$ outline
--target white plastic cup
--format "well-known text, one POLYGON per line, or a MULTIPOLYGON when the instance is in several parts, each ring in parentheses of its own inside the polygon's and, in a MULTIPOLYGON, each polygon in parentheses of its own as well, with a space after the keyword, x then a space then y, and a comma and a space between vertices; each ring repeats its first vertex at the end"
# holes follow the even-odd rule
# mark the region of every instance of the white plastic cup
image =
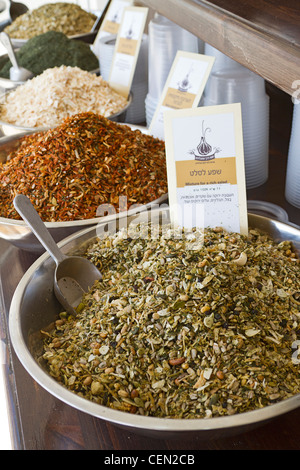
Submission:
POLYGON ((287 167, 286 177, 285 192, 285 196, 288 202, 294 206, 300 209, 300 101, 297 100, 294 104, 292 125, 289 145, 287 167))
POLYGON ((204 51, 205 55, 207 55, 215 57, 215 60, 212 69, 212 73, 219 71, 223 71, 225 69, 231 69, 240 68, 242 67, 239 63, 232 59, 228 56, 212 46, 206 43, 204 45, 204 51))
POLYGON ((146 124, 148 128, 150 125, 158 104, 159 100, 154 98, 148 93, 145 100, 145 104, 146 124))
POLYGON ((212 74, 221 71, 227 70, 231 71, 244 67, 228 56, 212 46, 206 43, 204 45, 204 51, 205 55, 211 56, 215 58, 215 60, 212 68, 210 77, 209 77, 205 87, 204 94, 209 94, 209 90, 211 82, 210 78, 212 74))
POLYGON ((103 37, 99 41, 99 61, 100 73, 104 80, 108 81, 109 78, 111 65, 114 53, 116 41, 116 35, 108 35, 103 37))
POLYGON ((205 95, 207 99, 220 104, 238 102, 247 100, 248 104, 259 101, 265 94, 265 83, 263 78, 252 72, 244 67, 242 67, 235 69, 227 69, 221 70, 211 73, 210 78, 210 86, 208 91, 207 89, 205 95))
POLYGON ((210 79, 210 85, 204 96, 204 106, 234 103, 241 103, 243 132, 244 152, 246 183, 247 189, 251 189, 259 186, 265 183, 268 178, 269 150, 269 98, 265 91, 265 80, 244 67, 236 67, 238 68, 220 70, 211 74, 210 79))

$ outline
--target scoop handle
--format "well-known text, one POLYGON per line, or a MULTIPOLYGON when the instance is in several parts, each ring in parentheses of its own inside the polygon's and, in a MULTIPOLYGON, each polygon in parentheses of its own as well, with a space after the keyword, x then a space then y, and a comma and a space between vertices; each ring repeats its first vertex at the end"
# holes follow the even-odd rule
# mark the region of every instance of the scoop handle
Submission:
POLYGON ((11 60, 12 66, 18 69, 19 69, 19 67, 15 54, 10 38, 8 34, 4 32, 1 32, 0 34, 0 38, 2 43, 6 49, 10 60, 11 60))
POLYGON ((15 208, 22 218, 29 226, 35 235, 54 260, 57 266, 63 259, 67 258, 62 253, 51 235, 32 204, 30 200, 27 196, 21 194, 16 196, 15 197, 13 202, 15 208))

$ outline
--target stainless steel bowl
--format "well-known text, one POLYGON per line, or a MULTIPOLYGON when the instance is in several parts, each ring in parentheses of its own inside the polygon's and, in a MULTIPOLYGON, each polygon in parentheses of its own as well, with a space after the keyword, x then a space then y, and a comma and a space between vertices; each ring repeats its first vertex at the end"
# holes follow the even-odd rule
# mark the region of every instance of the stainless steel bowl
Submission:
MULTIPOLYGON (((38 254, 44 251, 40 243, 24 221, 0 217, 0 237, 10 242, 15 246, 24 250, 34 252, 38 254)), ((102 217, 96 217, 92 219, 58 222, 45 222, 46 225, 56 242, 57 242, 78 231, 89 227, 94 226, 103 220, 109 221, 116 216, 106 216, 102 217)), ((21 138, 33 132, 31 130, 26 132, 22 132, 18 135, 6 136, 0 139, 0 162, 6 161, 7 156, 12 150, 18 146, 21 138)), ((167 202, 168 198, 167 193, 159 198, 130 211, 133 214, 142 210, 146 210, 156 204, 161 204, 167 202)), ((137 126, 129 126, 133 129, 139 128, 142 132, 144 128, 137 126)))
MULTIPOLYGON (((11 123, 4 121, 0 118, 0 122, 1 130, 2 131, 1 136, 9 136, 19 134, 23 132, 39 132, 48 130, 51 127, 28 127, 11 123)), ((107 117, 108 119, 112 121, 121 123, 125 122, 126 118, 126 114, 130 106, 131 106, 133 97, 131 93, 128 98, 127 103, 124 108, 113 114, 107 117)), ((0 111, 1 109, 1 104, 5 103, 6 96, 14 90, 13 88, 0 95, 0 111)), ((83 108, 80 112, 86 112, 83 108)))
MULTIPOLYGON (((69 39, 79 40, 85 42, 89 44, 93 44, 94 41, 98 32, 98 30, 94 30, 96 31, 90 31, 86 33, 83 33, 75 35, 68 36, 69 39)), ((11 41, 14 48, 20 48, 26 44, 28 40, 29 39, 25 39, 11 38, 11 41)))
MULTIPOLYGON (((148 417, 138 416, 108 408, 91 402, 69 391, 50 377, 39 360, 42 344, 40 329, 51 323, 57 316, 61 309, 53 293, 53 279, 54 263, 48 255, 44 254, 30 267, 21 280, 14 294, 9 314, 9 330, 13 346, 22 364, 33 378, 37 382, 51 394, 71 406, 88 414, 141 434, 157 437, 161 436, 165 438, 188 437, 195 435, 200 438, 218 437, 232 435, 258 426, 264 422, 296 408, 300 405, 300 393, 286 400, 264 408, 244 413, 228 416, 205 419, 193 419, 189 420, 148 417)), ((300 230, 291 225, 255 215, 249 214, 249 225, 263 230, 271 235, 276 241, 291 240, 300 255, 300 230)), ((59 244, 64 253, 80 253, 83 247, 94 240, 97 234, 97 229, 93 227, 69 237, 59 244)), ((157 208, 139 215, 138 220, 156 221, 161 220, 168 222, 169 213, 168 208, 157 208)), ((137 216, 130 216, 127 223, 133 221, 137 216)), ((103 230, 105 224, 100 222, 99 229, 103 230)), ((119 221, 115 219, 116 227, 119 221)))

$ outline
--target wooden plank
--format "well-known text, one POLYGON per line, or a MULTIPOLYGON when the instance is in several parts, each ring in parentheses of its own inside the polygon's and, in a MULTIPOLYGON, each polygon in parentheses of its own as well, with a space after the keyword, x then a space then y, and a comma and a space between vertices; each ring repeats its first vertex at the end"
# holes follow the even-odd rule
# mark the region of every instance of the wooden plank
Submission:
MULTIPOLYGON (((237 14, 237 10, 232 11, 224 9, 225 5, 231 6, 235 3, 231 0, 222 0, 222 8, 215 4, 219 2, 200 0, 195 1, 189 0, 139 0, 145 5, 173 21, 238 62, 256 73, 280 89, 291 95, 300 87, 300 42, 299 37, 295 38, 296 28, 286 28, 291 14, 291 10, 287 10, 290 14, 282 12, 280 23, 277 19, 276 27, 271 23, 272 15, 272 4, 279 5, 279 1, 268 1, 270 12, 263 17, 264 21, 257 21, 257 14, 242 17, 237 14), (285 26, 287 34, 283 33, 285 26), (266 26, 270 20, 270 27, 266 26)), ((259 5, 259 0, 254 0, 250 3, 259 5)), ((256 12, 260 11, 257 6, 256 12)))

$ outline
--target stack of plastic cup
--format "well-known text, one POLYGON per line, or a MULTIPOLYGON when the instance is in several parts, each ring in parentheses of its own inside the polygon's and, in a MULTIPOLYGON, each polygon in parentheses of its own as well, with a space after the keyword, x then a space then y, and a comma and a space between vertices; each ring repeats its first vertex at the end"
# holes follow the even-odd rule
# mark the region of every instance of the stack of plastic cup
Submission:
POLYGON ((149 41, 148 70, 148 94, 145 101, 146 115, 146 119, 147 123, 151 121, 165 84, 174 60, 178 50, 198 53, 199 47, 201 48, 202 42, 196 36, 164 17, 156 13, 154 17, 149 23, 148 27, 149 41))
POLYGON ((249 189, 257 187, 265 183, 268 178, 269 146, 269 98, 265 91, 265 84, 264 79, 244 67, 240 66, 232 68, 220 70, 211 74, 209 88, 205 91, 204 102, 204 106, 234 103, 241 103, 243 134, 245 167, 246 183, 246 187, 249 189))
MULTIPOLYGON (((131 92, 133 97, 132 102, 126 114, 125 121, 128 123, 133 123, 137 124, 144 123, 146 119, 145 114, 145 101, 148 91, 148 36, 144 33, 142 40, 131 88, 131 92)), ((99 42, 99 63, 101 76, 107 81, 109 80, 111 66, 115 49, 116 39, 116 35, 110 35, 101 38, 99 42)))
POLYGON ((294 104, 292 125, 289 146, 287 166, 286 180, 285 191, 285 196, 288 202, 294 206, 300 209, 300 101, 296 100, 294 104))

